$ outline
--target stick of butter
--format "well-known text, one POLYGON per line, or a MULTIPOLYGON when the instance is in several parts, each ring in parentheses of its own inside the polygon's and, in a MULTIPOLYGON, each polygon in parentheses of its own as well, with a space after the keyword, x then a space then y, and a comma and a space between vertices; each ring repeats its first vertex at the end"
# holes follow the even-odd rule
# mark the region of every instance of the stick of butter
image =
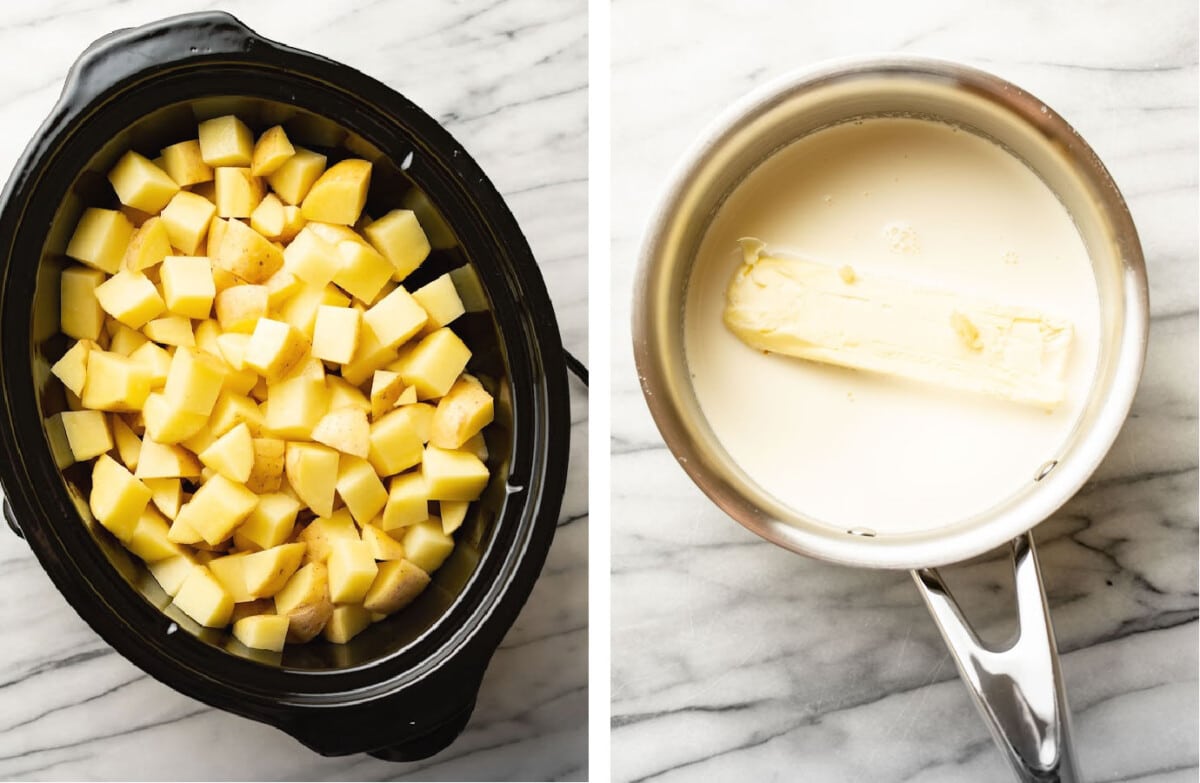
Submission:
POLYGON ((1065 397, 1064 371, 1073 336, 1072 323, 1030 309, 997 304, 887 278, 859 276, 850 266, 840 268, 799 258, 770 256, 760 239, 740 239, 745 259, 728 285, 723 321, 736 336, 753 348, 812 361, 901 377, 940 386, 990 395, 1052 409, 1065 397))

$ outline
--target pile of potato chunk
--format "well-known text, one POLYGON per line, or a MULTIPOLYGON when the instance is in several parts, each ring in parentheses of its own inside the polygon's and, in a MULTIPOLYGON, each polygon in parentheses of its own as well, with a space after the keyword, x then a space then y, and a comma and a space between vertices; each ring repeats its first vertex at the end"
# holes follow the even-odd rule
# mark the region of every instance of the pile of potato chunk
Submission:
POLYGON ((129 150, 108 173, 121 209, 87 208, 65 252, 75 262, 61 276, 61 331, 75 341, 51 369, 66 389, 69 409, 49 420, 51 442, 66 443, 67 462, 94 460, 89 505, 95 519, 143 561, 179 609, 205 627, 233 626, 233 635, 249 647, 276 651, 319 635, 339 644, 414 600, 453 549, 453 534, 489 480, 482 431, 493 419, 493 399, 477 379, 463 372, 472 353, 448 325, 465 311, 451 273, 410 292, 401 284, 431 252, 415 213, 397 208, 373 221, 363 215, 373 165, 353 157, 328 166, 326 156, 293 145, 280 125, 255 138, 245 123, 231 114, 202 122, 196 138, 171 145, 155 161, 129 150))

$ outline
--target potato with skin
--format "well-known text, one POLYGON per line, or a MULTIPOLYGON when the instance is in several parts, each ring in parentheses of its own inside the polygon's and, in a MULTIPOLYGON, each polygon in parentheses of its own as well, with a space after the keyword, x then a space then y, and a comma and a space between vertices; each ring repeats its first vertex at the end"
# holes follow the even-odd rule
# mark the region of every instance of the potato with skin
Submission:
MULTIPOLYGON (((215 305, 217 320, 224 332, 242 333, 248 335, 253 333, 260 319, 267 317, 269 310, 269 293, 266 285, 253 285, 248 284, 231 286, 215 294, 215 305)), ((244 361, 244 349, 240 360, 244 361)))
POLYGON ((360 159, 345 159, 328 168, 313 184, 301 204, 301 213, 305 220, 350 226, 356 223, 366 202, 372 167, 370 162, 360 159))
POLYGON ((275 596, 276 614, 289 617, 288 641, 307 642, 319 634, 332 614, 334 607, 329 598, 327 586, 328 579, 326 567, 322 563, 310 562, 299 569, 275 596))
POLYGON ((370 443, 370 429, 365 412, 356 407, 348 407, 328 412, 312 430, 312 439, 344 454, 362 458, 368 457, 370 443))
POLYGON ((272 597, 281 590, 300 566, 307 545, 302 542, 278 545, 253 554, 248 554, 243 562, 243 571, 247 591, 256 598, 272 597))
POLYGON ((156 265, 172 254, 171 240, 166 225, 161 217, 155 216, 150 218, 134 231, 126 247, 121 266, 132 271, 143 271, 156 265))
POLYGON ((339 509, 330 516, 316 519, 307 526, 298 536, 298 540, 307 543, 306 559, 323 563, 327 560, 332 550, 334 542, 341 540, 361 541, 355 522, 347 509, 339 509))
POLYGON ((246 350, 243 360, 246 366, 256 371, 270 383, 281 380, 305 358, 310 348, 310 342, 290 324, 261 317, 257 322, 246 350))
POLYGON ((446 395, 439 401, 432 420, 429 443, 440 448, 457 449, 494 420, 494 403, 492 397, 475 378, 464 374, 454 384, 446 395))
POLYGON ((248 489, 260 495, 260 504, 265 493, 277 492, 281 486, 285 463, 286 441, 274 438, 254 438, 252 444, 254 460, 249 477, 245 483, 248 489))
POLYGON ((215 265, 250 283, 263 283, 283 266, 283 254, 281 250, 251 228, 237 220, 225 220, 220 235, 220 241, 215 255, 212 250, 211 243, 208 251, 215 265))
POLYGON ((295 154, 295 149, 288 138, 282 126, 276 125, 264 132, 259 138, 254 148, 250 165, 253 175, 263 177, 271 175, 295 154))
POLYGON ((385 614, 391 614, 404 608, 419 596, 431 581, 429 574, 409 560, 402 559, 379 563, 376 577, 363 600, 363 606, 367 611, 385 614))

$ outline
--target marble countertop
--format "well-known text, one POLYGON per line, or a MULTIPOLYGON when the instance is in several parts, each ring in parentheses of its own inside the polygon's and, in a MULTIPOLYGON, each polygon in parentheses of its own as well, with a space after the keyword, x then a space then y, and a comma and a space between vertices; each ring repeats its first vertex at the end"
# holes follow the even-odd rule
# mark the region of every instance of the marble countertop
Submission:
MULTIPOLYGON (((469 729, 451 748, 420 764, 392 764, 365 757, 321 758, 274 729, 204 706, 158 683, 111 650, 66 604, 22 541, 0 530, 0 721, 0 779, 329 779, 378 780, 583 779, 587 769, 587 394, 572 380, 572 465, 559 528, 541 579, 489 668, 469 729)), ((447 126, 489 174, 516 213, 546 277, 567 348, 586 360, 586 217, 587 47, 585 2, 578 0, 546 6, 536 0, 467 0, 461 3, 315 3, 238 1, 200 4, 183 0, 54 1, 3 6, 0 22, 0 172, 7 172, 55 100, 68 67, 87 44, 109 31, 208 6, 227 9, 263 35, 346 62, 400 90, 447 126)))
MULTIPOLYGON (((891 51, 947 57, 982 67, 1024 86, 1071 121, 1102 157, 1129 201, 1148 259, 1153 321, 1146 372, 1129 421, 1093 481, 1036 532, 1073 714, 1079 760, 1086 780, 1178 782, 1197 780, 1197 7, 1191 0, 1144 5, 1136 2, 874 3, 694 3, 685 11, 669 0, 615 0, 612 29, 613 464, 613 776, 615 780, 1002 781, 1011 779, 906 573, 847 569, 792 555, 753 536, 711 505, 667 453, 643 403, 632 361, 628 331, 631 286, 640 232, 672 164, 702 128, 734 99, 777 74, 830 57, 891 51)), ((987 633, 1011 614, 1007 564, 995 557, 959 573, 956 587, 987 633)))

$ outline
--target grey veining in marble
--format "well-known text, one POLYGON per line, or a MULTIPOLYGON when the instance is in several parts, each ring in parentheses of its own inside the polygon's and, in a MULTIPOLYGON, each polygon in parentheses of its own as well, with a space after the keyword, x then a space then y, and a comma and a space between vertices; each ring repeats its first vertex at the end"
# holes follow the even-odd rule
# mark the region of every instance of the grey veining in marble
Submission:
MULTIPOLYGON (((616 0, 613 10, 613 547, 613 775, 615 780, 1002 781, 1010 779, 906 573, 846 569, 795 556, 758 539, 724 516, 694 487, 663 446, 641 398, 629 344, 630 291, 640 233, 669 169, 687 144, 729 103, 774 75, 830 57, 891 51, 946 57, 986 68, 1025 87, 1064 115, 1098 151, 1129 201, 1148 258, 1153 320, 1146 372, 1130 420, 1093 481, 1036 533, 1073 713, 1080 765, 1088 781, 1197 781, 1197 7, 1191 0, 1165 2, 859 3, 825 1, 677 4, 664 0, 616 0)), ((1010 626, 1011 580, 1006 563, 995 556, 949 575, 986 638, 1004 639, 1010 626)))
MULTIPOLYGON (((572 466, 561 522, 545 569, 527 605, 488 669, 470 728, 452 748, 418 765, 395 765, 365 757, 321 758, 274 729, 208 708, 152 680, 106 646, 65 603, 21 540, 0 530, 0 690, 0 779, 423 779, 428 780, 583 779, 587 768, 587 396, 572 382, 572 466)), ((198 4, 175 0, 55 1, 3 4, 0 14, 0 172, 6 173, 53 103, 68 67, 88 42, 114 29, 209 6, 229 10, 263 35, 343 61, 397 88, 446 125, 488 173, 516 213, 546 277, 567 348, 586 359, 586 223, 587 41, 586 4, 579 0, 548 5, 532 0, 467 0, 460 3, 255 1, 198 4)))

